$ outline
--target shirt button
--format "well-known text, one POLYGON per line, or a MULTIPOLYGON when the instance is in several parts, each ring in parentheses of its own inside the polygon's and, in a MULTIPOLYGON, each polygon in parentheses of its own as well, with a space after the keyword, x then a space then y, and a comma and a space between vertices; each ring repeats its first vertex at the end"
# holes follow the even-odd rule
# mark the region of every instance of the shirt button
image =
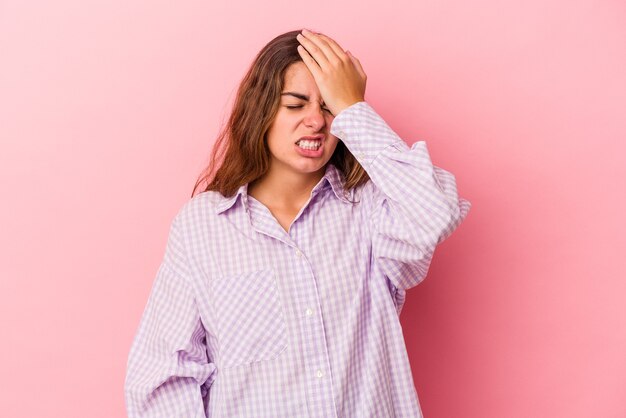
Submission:
POLYGON ((361 151, 358 155, 360 159, 365 159, 366 155, 366 154, 362 152, 361 151))
POLYGON ((324 375, 323 371, 320 369, 319 368, 316 372, 316 376, 319 378, 322 378, 324 375))
POLYGON ((302 257, 302 252, 298 249, 297 248, 295 252, 298 257, 302 257))
POLYGON ((339 135, 340 137, 344 137, 345 136, 345 132, 343 131, 339 131, 339 135))
POLYGON ((311 316, 313 314, 313 310, 311 308, 307 308, 305 312, 307 316, 311 316))

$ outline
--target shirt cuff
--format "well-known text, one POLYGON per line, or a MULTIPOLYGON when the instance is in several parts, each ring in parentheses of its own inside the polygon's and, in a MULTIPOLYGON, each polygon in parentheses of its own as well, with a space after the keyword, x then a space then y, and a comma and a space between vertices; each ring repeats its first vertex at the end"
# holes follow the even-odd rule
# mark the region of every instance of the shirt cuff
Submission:
POLYGON ((340 139, 361 165, 365 167, 369 166, 384 149, 390 146, 394 146, 400 149, 409 149, 408 145, 398 136, 366 101, 360 101, 344 109, 333 119, 330 130, 330 133, 340 139))

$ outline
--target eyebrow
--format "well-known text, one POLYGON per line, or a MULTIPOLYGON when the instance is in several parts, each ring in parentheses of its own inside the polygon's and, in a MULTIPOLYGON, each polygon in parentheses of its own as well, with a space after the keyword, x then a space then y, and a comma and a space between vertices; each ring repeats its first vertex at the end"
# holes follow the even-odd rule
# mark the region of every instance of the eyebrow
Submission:
MULTIPOLYGON (((295 92, 287 91, 289 92, 285 92, 281 93, 281 96, 288 95, 295 97, 302 100, 309 101, 309 96, 299 93, 295 92)), ((322 105, 325 105, 324 101, 323 103, 322 101, 322 105)))

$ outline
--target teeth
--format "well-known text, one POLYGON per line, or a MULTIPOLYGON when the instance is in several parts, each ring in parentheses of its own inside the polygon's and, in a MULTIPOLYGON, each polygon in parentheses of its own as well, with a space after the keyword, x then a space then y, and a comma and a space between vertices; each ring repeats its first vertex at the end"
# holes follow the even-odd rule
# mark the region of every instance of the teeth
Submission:
POLYGON ((302 140, 298 142, 298 146, 304 149, 315 150, 317 150, 321 145, 321 141, 302 140))

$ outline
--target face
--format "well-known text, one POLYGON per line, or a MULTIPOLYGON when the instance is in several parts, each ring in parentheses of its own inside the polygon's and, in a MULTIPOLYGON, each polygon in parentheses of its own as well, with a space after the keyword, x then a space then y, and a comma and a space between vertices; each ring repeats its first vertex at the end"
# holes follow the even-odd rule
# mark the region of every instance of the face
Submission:
POLYGON ((311 73, 303 62, 297 62, 287 67, 279 109, 267 133, 267 141, 271 156, 271 163, 270 170, 288 171, 304 175, 319 174, 324 172, 324 168, 330 159, 338 143, 338 138, 330 134, 330 126, 334 117, 324 105, 319 90, 311 73), (298 142, 301 138, 307 136, 314 137, 305 142, 298 142))

